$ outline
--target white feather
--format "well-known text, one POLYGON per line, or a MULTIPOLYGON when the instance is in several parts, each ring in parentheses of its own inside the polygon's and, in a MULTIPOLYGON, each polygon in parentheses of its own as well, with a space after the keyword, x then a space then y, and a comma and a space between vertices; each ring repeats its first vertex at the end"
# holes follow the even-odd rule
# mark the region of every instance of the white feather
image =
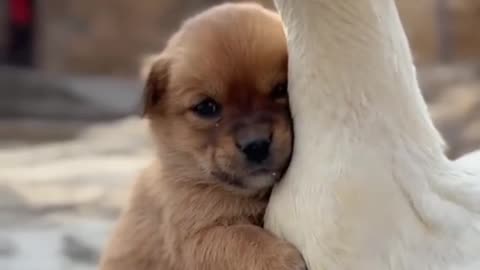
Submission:
POLYGON ((477 152, 470 153, 463 156, 458 159, 457 159, 456 163, 470 170, 472 170, 478 175, 480 175, 480 151, 475 151, 477 152))
POLYGON ((376 270, 480 270, 480 153, 457 161, 449 161, 444 154, 444 142, 432 122, 419 89, 410 49, 393 0, 275 0, 276 4, 284 22, 289 48, 289 89, 295 132, 295 149, 290 167, 283 181, 274 189, 266 216, 266 228, 296 245, 303 254, 310 270, 376 270))

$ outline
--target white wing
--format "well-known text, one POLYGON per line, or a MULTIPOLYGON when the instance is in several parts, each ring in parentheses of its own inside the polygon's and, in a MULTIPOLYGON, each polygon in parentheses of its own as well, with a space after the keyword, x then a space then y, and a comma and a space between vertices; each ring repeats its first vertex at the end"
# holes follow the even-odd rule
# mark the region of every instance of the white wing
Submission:
POLYGON ((453 174, 447 177, 447 181, 443 181, 437 182, 437 190, 444 198, 463 206, 475 215, 480 214, 480 150, 466 155, 452 162, 456 168, 452 170, 453 174))
POLYGON ((479 151, 473 152, 463 156, 455 161, 455 163, 459 165, 461 167, 473 172, 474 174, 478 175, 479 179, 479 183, 480 181, 480 149, 479 151))

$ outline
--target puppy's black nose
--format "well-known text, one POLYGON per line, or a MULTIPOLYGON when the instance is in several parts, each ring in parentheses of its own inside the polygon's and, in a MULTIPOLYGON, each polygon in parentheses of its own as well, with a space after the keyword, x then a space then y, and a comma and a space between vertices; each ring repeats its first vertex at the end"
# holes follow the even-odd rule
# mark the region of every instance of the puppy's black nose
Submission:
POLYGON ((268 139, 259 139, 248 142, 242 146, 243 145, 240 145, 240 149, 245 155, 248 161, 252 162, 253 163, 261 163, 266 160, 269 156, 270 152, 270 147, 271 141, 268 139))
POLYGON ((243 119, 238 125, 234 126, 234 137, 236 145, 239 151, 250 164, 254 165, 258 165, 266 161, 270 155, 270 148, 273 138, 272 126, 271 122, 264 119, 246 119, 248 120, 243 119))

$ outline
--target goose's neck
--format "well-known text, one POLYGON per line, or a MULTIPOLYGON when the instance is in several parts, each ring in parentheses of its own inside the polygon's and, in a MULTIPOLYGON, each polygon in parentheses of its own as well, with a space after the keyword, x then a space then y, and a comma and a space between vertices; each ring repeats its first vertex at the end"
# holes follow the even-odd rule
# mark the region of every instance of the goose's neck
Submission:
POLYGON ((335 136, 335 142, 341 141, 342 135, 345 140, 369 141, 371 143, 390 143, 410 144, 410 147, 436 155, 443 155, 443 141, 434 127, 428 114, 426 105, 420 93, 409 45, 398 15, 394 0, 304 0, 300 1, 276 0, 276 4, 282 18, 288 36, 291 104, 295 122, 296 146, 312 146, 311 138, 321 141, 322 136, 335 136))

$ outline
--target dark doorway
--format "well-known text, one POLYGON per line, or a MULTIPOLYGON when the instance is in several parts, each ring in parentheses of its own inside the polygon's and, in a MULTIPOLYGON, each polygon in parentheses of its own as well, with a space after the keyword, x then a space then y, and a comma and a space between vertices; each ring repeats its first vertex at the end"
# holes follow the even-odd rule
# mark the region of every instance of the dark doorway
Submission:
POLYGON ((24 67, 33 67, 34 63, 34 54, 35 10, 35 0, 8 0, 7 11, 8 9, 7 37, 6 60, 9 65, 24 67))

